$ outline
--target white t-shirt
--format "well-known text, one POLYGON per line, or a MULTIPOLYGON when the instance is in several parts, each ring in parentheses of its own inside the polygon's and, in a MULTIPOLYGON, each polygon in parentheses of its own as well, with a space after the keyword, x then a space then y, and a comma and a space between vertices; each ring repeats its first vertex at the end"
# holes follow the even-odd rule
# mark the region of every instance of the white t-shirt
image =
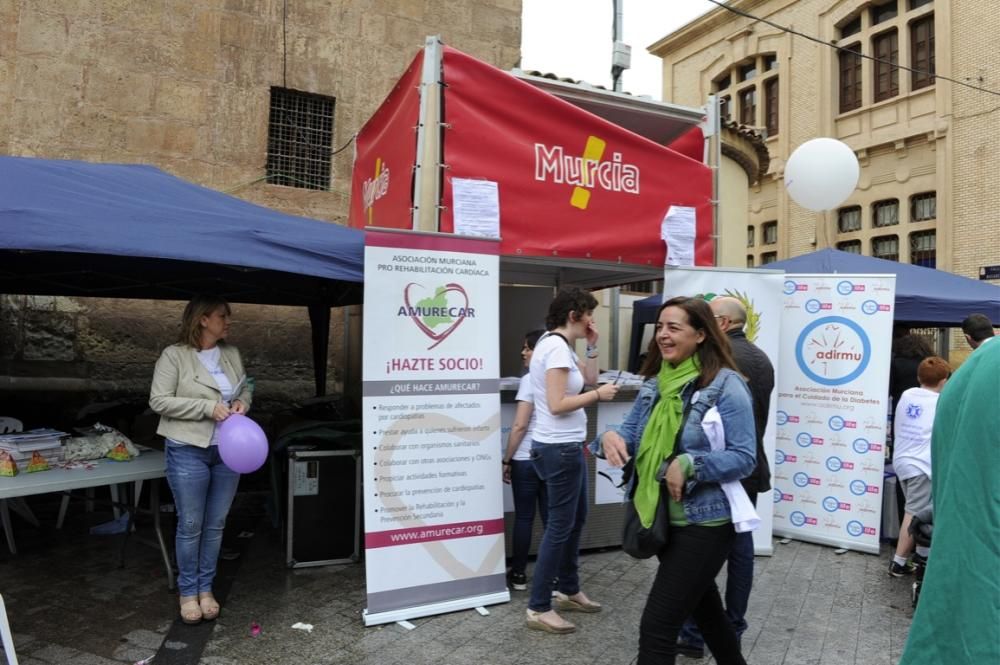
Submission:
POLYGON ((894 417, 894 439, 893 468, 900 481, 923 474, 931 478, 931 436, 939 393, 920 387, 915 387, 904 391, 901 396, 894 417))
MULTIPOLYGON (((223 401, 229 405, 234 397, 233 392, 233 386, 224 372, 221 367, 221 352, 220 347, 216 346, 209 349, 198 351, 197 354, 199 360, 212 377, 220 389, 223 401)), ((216 423, 216 427, 213 433, 210 445, 218 445, 218 423, 216 423)))
POLYGON ((549 410, 546 397, 545 375, 548 369, 560 368, 569 369, 565 396, 573 396, 579 394, 583 387, 584 380, 578 366, 577 355, 562 337, 547 333, 536 344, 529 367, 531 388, 533 392, 535 408, 535 420, 533 440, 542 443, 572 443, 583 442, 586 437, 587 418, 583 407, 565 414, 554 416, 549 410))
MULTIPOLYGON (((530 455, 532 440, 534 433, 537 411, 533 408, 531 416, 523 439, 511 459, 522 461, 530 460, 530 455)), ((534 408, 534 401, 530 375, 526 375, 521 378, 518 391, 515 398, 516 402, 529 402, 534 408)))

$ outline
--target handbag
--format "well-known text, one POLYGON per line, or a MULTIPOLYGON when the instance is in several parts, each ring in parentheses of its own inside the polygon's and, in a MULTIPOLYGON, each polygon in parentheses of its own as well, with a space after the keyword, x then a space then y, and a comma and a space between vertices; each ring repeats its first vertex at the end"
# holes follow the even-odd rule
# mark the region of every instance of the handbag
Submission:
MULTIPOLYGON (((625 503, 622 542, 622 548, 628 555, 638 559, 647 559, 659 553, 667 544, 669 540, 669 512, 665 490, 662 481, 659 481, 660 490, 653 521, 649 527, 643 526, 638 512, 635 507, 633 499, 638 482, 630 489, 625 503)), ((663 463, 668 466, 670 458, 663 463)))
MULTIPOLYGON (((682 433, 687 421, 691 406, 690 401, 684 411, 683 416, 675 437, 674 454, 664 459, 655 477, 660 490, 653 520, 649 527, 644 527, 634 504, 634 495, 641 478, 637 478, 636 482, 629 491, 625 501, 622 540, 622 549, 633 558, 646 559, 658 554, 665 548, 669 541, 669 512, 667 492, 665 485, 666 470, 676 455, 682 433)), ((623 484, 628 483, 634 470, 634 456, 623 469, 623 484)))

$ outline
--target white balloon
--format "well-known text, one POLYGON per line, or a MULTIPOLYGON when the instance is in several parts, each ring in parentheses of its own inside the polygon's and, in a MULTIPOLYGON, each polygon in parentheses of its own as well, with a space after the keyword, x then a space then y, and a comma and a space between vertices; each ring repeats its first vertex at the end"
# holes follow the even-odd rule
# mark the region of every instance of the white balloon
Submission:
POLYGON ((859 178, 860 168, 854 151, 843 142, 830 138, 818 138, 802 143, 792 154, 785 165, 784 180, 786 189, 790 197, 801 206, 813 211, 823 211, 835 208, 845 201, 855 190, 859 178))

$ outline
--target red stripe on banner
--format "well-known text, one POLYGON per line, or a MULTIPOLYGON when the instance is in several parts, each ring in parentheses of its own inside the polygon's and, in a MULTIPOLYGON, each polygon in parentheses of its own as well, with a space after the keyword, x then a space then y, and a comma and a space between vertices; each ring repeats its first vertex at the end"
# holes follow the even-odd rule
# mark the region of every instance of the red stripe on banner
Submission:
POLYGON ((425 234, 414 232, 387 233, 383 232, 366 231, 365 238, 366 246, 409 249, 449 251, 490 255, 499 255, 499 240, 458 237, 448 234, 425 234))
POLYGON ((368 532, 365 536, 365 548, 369 549, 422 543, 499 534, 504 532, 504 520, 499 518, 494 520, 478 521, 425 526, 378 532, 368 532))

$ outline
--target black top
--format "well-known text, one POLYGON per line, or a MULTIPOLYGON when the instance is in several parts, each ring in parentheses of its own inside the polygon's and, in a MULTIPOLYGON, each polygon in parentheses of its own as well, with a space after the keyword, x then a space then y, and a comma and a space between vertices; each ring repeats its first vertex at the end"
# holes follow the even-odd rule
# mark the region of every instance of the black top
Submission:
POLYGON ((890 386, 889 391, 892 398, 893 408, 898 405, 900 397, 905 390, 919 386, 918 373, 918 368, 924 357, 907 357, 892 355, 890 367, 890 386))
POLYGON ((762 350, 747 339, 744 331, 735 329, 727 332, 732 347, 734 359, 739 370, 747 380, 752 399, 757 442, 756 453, 756 466, 751 475, 741 481, 749 497, 756 504, 757 494, 771 489, 768 461, 763 445, 764 434, 766 429, 771 396, 774 386, 774 370, 769 358, 762 350))

